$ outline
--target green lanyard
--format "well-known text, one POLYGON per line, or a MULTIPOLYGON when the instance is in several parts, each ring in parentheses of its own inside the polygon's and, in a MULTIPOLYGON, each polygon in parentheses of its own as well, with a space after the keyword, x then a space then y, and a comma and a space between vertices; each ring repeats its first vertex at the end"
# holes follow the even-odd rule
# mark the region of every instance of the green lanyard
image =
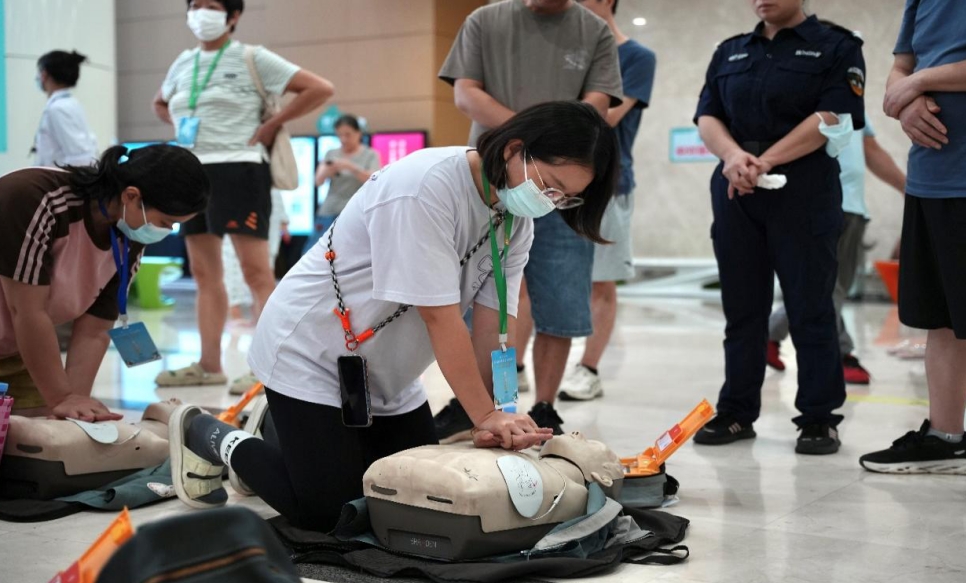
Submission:
POLYGON ((201 86, 198 85, 198 79, 200 64, 200 50, 196 54, 194 60, 194 66, 191 90, 189 101, 189 108, 192 112, 196 111, 198 99, 202 91, 206 88, 219 61, 222 55, 231 43, 229 39, 218 51, 210 65, 201 86))
MULTIPOLYGON (((501 264, 501 258, 491 213, 489 217, 490 241, 495 283, 499 302, 500 328, 499 340, 502 349, 506 352, 506 344, 508 340, 508 309, 506 276, 501 264)), ((513 215, 507 212, 505 216, 504 227, 505 232, 504 245, 505 254, 510 243, 513 219, 513 215)), ((484 170, 482 170, 482 181, 487 205, 490 206, 491 202, 490 185, 484 170)))

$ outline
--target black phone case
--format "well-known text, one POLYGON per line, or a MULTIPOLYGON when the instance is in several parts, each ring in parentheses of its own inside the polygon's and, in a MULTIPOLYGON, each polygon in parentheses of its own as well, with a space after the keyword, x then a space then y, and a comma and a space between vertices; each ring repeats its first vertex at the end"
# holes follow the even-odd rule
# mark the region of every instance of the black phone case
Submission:
POLYGON ((366 359, 359 355, 346 355, 338 358, 337 363, 339 375, 340 389, 342 404, 342 418, 344 426, 354 428, 364 428, 372 426, 371 400, 368 379, 368 371, 366 359), (353 398, 359 390, 363 393, 365 404, 365 424, 357 422, 359 412, 353 408, 353 398), (362 366, 362 381, 361 385, 345 377, 344 367, 353 367, 362 366), (358 359, 359 363, 348 363, 347 360, 354 360, 358 359))

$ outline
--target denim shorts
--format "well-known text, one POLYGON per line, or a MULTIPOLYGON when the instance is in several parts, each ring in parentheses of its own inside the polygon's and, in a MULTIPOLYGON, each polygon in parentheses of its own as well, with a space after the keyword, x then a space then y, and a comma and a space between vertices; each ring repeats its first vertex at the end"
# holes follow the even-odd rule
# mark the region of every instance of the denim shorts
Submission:
POLYGON ((537 332, 553 336, 569 338, 589 336, 592 332, 592 324, 590 303, 594 254, 594 243, 579 236, 565 223, 558 212, 552 212, 547 216, 534 220, 534 238, 524 274, 531 302, 532 315, 537 332))

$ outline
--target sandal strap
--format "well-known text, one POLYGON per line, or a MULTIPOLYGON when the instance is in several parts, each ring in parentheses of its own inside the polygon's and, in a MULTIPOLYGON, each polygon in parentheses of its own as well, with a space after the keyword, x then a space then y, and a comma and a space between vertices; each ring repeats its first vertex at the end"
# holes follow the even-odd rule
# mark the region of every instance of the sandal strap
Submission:
POLYGON ((222 466, 213 464, 195 454, 186 447, 182 447, 183 464, 182 473, 182 480, 185 491, 191 499, 196 499, 223 488, 222 479, 222 466))

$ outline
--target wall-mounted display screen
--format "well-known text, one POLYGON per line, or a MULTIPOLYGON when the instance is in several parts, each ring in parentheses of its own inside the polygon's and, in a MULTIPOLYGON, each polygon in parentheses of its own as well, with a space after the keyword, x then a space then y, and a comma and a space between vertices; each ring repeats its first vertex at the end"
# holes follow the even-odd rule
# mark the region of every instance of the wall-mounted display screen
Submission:
POLYGON ((427 133, 422 131, 412 131, 410 132, 380 132, 371 134, 371 147, 379 152, 383 165, 389 164, 404 157, 414 151, 425 148, 427 144, 427 133))
POLYGON ((310 235, 314 228, 314 179, 316 163, 316 141, 314 137, 308 136, 296 136, 291 139, 299 174, 299 185, 297 189, 289 191, 280 191, 289 219, 289 232, 293 235, 310 235))

